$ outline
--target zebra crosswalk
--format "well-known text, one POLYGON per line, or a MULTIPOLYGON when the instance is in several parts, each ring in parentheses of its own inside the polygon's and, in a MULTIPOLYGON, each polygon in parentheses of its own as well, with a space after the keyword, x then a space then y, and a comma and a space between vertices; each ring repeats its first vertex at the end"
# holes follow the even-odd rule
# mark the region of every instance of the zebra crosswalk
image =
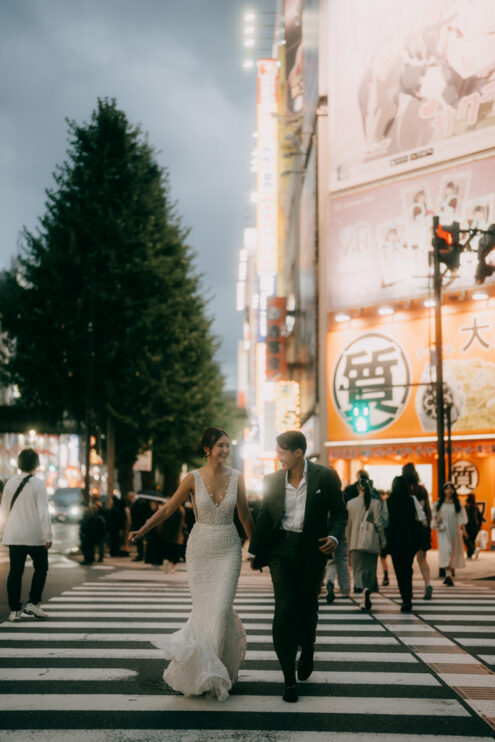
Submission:
POLYGON ((0 739, 12 742, 168 742, 234 742, 324 742, 375 742, 486 742, 493 738, 490 703, 495 696, 495 675, 488 667, 495 664, 495 631, 482 620, 495 614, 495 593, 459 587, 436 591, 434 601, 417 604, 417 614, 401 614, 394 587, 373 601, 373 613, 363 613, 354 599, 338 599, 331 605, 321 602, 314 672, 308 681, 300 684, 300 702, 289 705, 281 700, 282 678, 271 640, 273 597, 269 580, 263 576, 241 576, 235 606, 246 628, 249 643, 246 659, 230 698, 223 705, 211 698, 184 698, 167 687, 162 678, 165 662, 154 640, 181 627, 189 615, 191 601, 184 574, 169 575, 127 570, 85 581, 49 600, 44 606, 51 618, 46 623, 27 618, 19 623, 0 623, 0 739), (469 627, 461 616, 470 615, 469 627), (493 646, 493 663, 487 659, 493 646))

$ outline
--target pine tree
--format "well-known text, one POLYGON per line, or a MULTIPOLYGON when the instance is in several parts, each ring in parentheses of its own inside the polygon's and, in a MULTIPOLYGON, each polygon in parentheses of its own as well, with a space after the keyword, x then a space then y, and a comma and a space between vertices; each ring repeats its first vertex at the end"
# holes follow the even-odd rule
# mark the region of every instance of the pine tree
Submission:
POLYGON ((138 127, 132 127, 114 100, 100 100, 87 125, 69 121, 69 146, 65 162, 54 173, 55 187, 47 192, 46 209, 35 234, 25 230, 19 268, 7 274, 0 304, 7 351, 1 368, 10 382, 18 385, 22 402, 43 411, 47 419, 58 421, 68 416, 82 424, 86 421, 88 382, 88 327, 92 327, 94 382, 91 386, 93 424, 105 431, 109 416, 116 430, 116 458, 122 491, 132 488, 132 465, 141 446, 152 443, 157 463, 178 473, 181 462, 190 458, 193 445, 205 424, 215 424, 222 407, 222 379, 214 355, 217 348, 201 293, 200 280, 194 272, 186 234, 170 196, 169 174, 156 163, 155 154, 138 127))

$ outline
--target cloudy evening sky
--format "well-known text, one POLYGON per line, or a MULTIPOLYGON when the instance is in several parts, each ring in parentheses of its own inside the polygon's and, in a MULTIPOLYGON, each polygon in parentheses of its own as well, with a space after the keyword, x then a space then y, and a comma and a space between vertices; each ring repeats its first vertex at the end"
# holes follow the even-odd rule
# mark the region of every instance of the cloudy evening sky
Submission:
MULTIPOLYGON (((229 388, 235 387, 236 347, 241 325, 235 306, 236 265, 243 232, 253 214, 247 196, 255 184, 248 165, 254 142, 251 135, 255 124, 255 78, 252 71, 242 70, 242 25, 246 3, 239 0, 0 0, 0 62, 1 66, 0 107, 0 268, 8 267, 17 250, 18 234, 24 225, 32 231, 44 210, 44 189, 53 185, 52 172, 65 158, 67 143, 66 117, 81 122, 88 121, 99 97, 114 97, 132 124, 140 124, 156 151, 159 163, 170 170, 172 192, 184 225, 191 228, 189 241, 196 253, 196 270, 204 275, 204 292, 213 296, 208 310, 214 319, 214 331, 222 343, 218 356, 229 388)), ((271 11, 273 3, 258 1, 258 6, 271 11)))

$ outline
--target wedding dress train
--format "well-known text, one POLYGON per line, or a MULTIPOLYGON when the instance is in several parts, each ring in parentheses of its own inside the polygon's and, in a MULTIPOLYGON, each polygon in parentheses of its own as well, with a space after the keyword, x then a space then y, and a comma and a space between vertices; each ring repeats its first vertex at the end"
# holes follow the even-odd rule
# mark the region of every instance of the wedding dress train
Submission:
POLYGON ((183 629, 173 634, 161 637, 157 644, 164 652, 165 658, 171 660, 163 676, 168 685, 187 696, 208 693, 223 701, 228 698, 229 691, 236 679, 246 651, 246 636, 244 628, 237 614, 232 607, 241 567, 241 544, 233 518, 236 504, 238 472, 233 469, 224 499, 217 505, 213 502, 200 472, 195 470, 193 474, 195 482, 195 502, 196 520, 187 542, 186 559, 188 578, 192 599, 192 613, 183 629))

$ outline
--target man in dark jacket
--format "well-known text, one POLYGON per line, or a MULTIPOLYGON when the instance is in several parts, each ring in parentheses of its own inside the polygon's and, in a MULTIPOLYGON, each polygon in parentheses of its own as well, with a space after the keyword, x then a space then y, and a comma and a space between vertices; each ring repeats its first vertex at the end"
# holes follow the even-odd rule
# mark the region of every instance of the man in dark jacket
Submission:
POLYGON ((275 613, 273 625, 274 647, 284 675, 285 685, 283 697, 286 702, 298 701, 295 663, 298 645, 302 648, 297 670, 298 680, 306 680, 312 673, 318 606, 318 598, 327 559, 334 551, 343 535, 347 520, 347 511, 343 500, 340 480, 335 470, 305 460, 306 440, 301 431, 289 431, 277 436, 277 453, 282 469, 264 479, 264 497, 249 550, 253 570, 269 565, 275 594, 275 613))

